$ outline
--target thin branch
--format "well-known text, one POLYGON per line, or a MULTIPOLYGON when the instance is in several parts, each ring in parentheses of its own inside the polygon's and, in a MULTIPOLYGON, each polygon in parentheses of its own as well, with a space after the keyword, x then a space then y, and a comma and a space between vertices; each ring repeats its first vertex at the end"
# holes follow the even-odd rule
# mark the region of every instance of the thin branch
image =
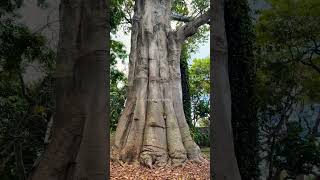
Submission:
POLYGON ((35 30, 34 30, 33 34, 36 34, 41 32, 47 28, 48 28, 52 25, 59 22, 59 20, 54 20, 49 22, 48 22, 44 25, 35 30))
POLYGON ((8 152, 8 151, 13 145, 14 141, 11 141, 8 145, 7 144, 5 148, 4 146, 4 148, 0 153, 0 155, 2 155, 8 152))
MULTIPOLYGON (((313 56, 315 52, 316 54, 316 49, 309 49, 302 52, 301 53, 298 47, 295 47, 298 54, 296 58, 293 53, 292 46, 290 45, 288 45, 289 51, 291 56, 291 60, 290 60, 284 63, 297 62, 303 64, 303 65, 311 67, 313 69, 319 73, 320 73, 320 67, 316 65, 313 61, 313 56), (308 58, 304 58, 304 56, 308 54, 309 52, 310 54, 308 58)), ((318 45, 316 44, 315 44, 316 46, 318 45)))
POLYGON ((9 162, 10 159, 15 155, 14 152, 12 152, 3 159, 1 159, 0 170, 0 174, 1 176, 4 172, 4 168, 6 167, 6 163, 9 162))
POLYGON ((319 110, 315 124, 312 131, 312 134, 317 135, 319 133, 318 130, 320 123, 320 110, 319 110))
POLYGON ((53 115, 52 115, 49 122, 48 123, 46 132, 44 142, 45 144, 49 144, 50 140, 51 133, 53 124, 53 115))
POLYGON ((50 18, 52 14, 52 13, 58 10, 57 8, 53 8, 48 14, 46 18, 46 22, 47 22, 46 24, 40 27, 33 31, 33 35, 34 34, 40 33, 47 28, 50 28, 51 25, 55 23, 58 23, 59 21, 59 19, 58 19, 51 21, 50 22, 50 18))
POLYGON ((178 36, 181 41, 183 41, 187 38, 195 34, 200 26, 201 26, 209 22, 210 18, 210 10, 208 10, 208 11, 196 18, 192 21, 186 24, 177 30, 178 36))
POLYGON ((172 12, 171 17, 172 20, 183 22, 188 22, 192 21, 192 18, 185 16, 182 15, 174 12, 172 12))
POLYGON ((309 62, 305 62, 304 60, 299 61, 300 63, 306 66, 309 66, 310 67, 319 73, 320 73, 320 67, 319 67, 310 59, 309 58, 309 62))
POLYGON ((28 95, 27 88, 25 85, 25 84, 21 70, 18 72, 18 73, 20 84, 21 92, 23 96, 28 102, 32 102, 32 100, 30 96, 28 95))
POLYGON ((26 176, 23 160, 22 154, 22 150, 21 143, 17 142, 14 145, 14 149, 16 161, 17 174, 19 178, 19 180, 26 180, 26 176))

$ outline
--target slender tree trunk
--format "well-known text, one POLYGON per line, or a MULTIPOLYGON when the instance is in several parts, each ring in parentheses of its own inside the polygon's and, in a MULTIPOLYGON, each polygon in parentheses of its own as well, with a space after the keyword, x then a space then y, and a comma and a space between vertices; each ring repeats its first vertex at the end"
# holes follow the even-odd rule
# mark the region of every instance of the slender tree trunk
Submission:
POLYGON ((319 111, 317 117, 315 121, 315 123, 312 129, 312 132, 313 136, 319 136, 319 132, 318 131, 320 123, 320 109, 317 111, 319 111))
POLYGON ((213 51, 211 65, 211 74, 213 81, 213 86, 211 86, 211 96, 213 99, 212 104, 213 110, 211 116, 213 123, 210 124, 213 126, 213 132, 210 134, 214 141, 211 152, 213 161, 211 164, 211 169, 214 175, 213 179, 222 180, 239 180, 241 179, 235 155, 233 140, 231 120, 231 97, 228 73, 228 46, 225 28, 224 11, 225 0, 213 0, 212 8, 213 18, 211 26, 212 30, 211 36, 211 53, 213 51))
POLYGON ((259 179, 259 173, 258 130, 258 122, 256 105, 254 101, 255 97, 254 92, 255 74, 255 60, 253 54, 253 48, 254 34, 252 28, 252 24, 250 14, 249 16, 250 10, 247 0, 229 0, 226 4, 225 8, 226 30, 228 45, 229 70, 232 102, 232 122, 234 139, 235 151, 241 176, 244 179, 259 179))
POLYGON ((172 31, 170 26, 171 4, 171 0, 136 0, 131 39, 131 50, 129 60, 128 95, 125 108, 117 126, 114 145, 112 148, 112 159, 118 162, 140 163, 149 167, 156 166, 163 166, 169 164, 175 166, 182 165, 187 159, 199 162, 204 159, 200 155, 200 149, 191 138, 190 132, 185 117, 182 100, 182 92, 180 66, 180 56, 182 44, 186 38, 195 33, 199 26, 200 26, 208 21, 209 16, 205 14, 197 18, 177 31, 172 31))
POLYGON ((17 175, 19 179, 20 180, 25 180, 26 178, 25 170, 23 161, 22 152, 22 146, 20 142, 15 142, 14 144, 14 148, 16 164, 17 175))
POLYGON ((106 46, 108 38, 106 13, 107 14, 105 1, 97 0, 62 0, 60 4, 60 35, 56 68, 56 109, 54 120, 53 134, 50 142, 40 161, 35 170, 29 178, 33 180, 66 180, 79 179, 102 180, 106 179, 107 161, 107 150, 106 113, 107 101, 106 96, 107 92, 106 75, 106 46))
POLYGON ((269 156, 268 159, 268 175, 267 180, 272 180, 274 172, 274 156, 275 146, 274 148, 275 144, 275 137, 272 137, 271 142, 269 155, 267 156, 269 156))
POLYGON ((46 131, 44 140, 44 144, 47 145, 50 141, 50 135, 52 130, 53 122, 53 114, 50 118, 49 122, 48 122, 46 131))

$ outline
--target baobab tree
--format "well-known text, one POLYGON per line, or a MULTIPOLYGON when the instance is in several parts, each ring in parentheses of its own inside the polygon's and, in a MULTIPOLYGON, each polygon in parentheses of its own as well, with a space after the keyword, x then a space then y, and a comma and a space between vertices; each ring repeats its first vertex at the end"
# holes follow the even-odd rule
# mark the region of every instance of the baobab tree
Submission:
MULTIPOLYGON (((176 30, 172 30, 171 26, 172 14, 171 10, 172 0, 136 0, 132 25, 131 40, 131 50, 129 58, 129 66, 127 100, 124 109, 117 126, 114 143, 111 152, 112 160, 120 163, 141 164, 149 167, 169 165, 176 166, 182 165, 188 160, 196 162, 200 162, 204 160, 200 154, 200 149, 196 143, 192 139, 183 109, 181 80, 180 65, 180 55, 183 42, 189 37, 196 33, 199 27, 204 24, 209 22, 209 13, 207 12, 195 18, 176 30)), ((186 20, 183 17, 177 19, 186 20)))

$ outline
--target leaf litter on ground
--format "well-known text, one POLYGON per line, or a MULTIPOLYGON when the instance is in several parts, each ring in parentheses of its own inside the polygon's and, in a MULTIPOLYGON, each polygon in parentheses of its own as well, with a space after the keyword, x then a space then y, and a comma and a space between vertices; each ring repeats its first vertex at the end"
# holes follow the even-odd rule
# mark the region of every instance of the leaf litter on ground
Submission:
POLYGON ((188 162, 182 167, 178 167, 174 168, 170 167, 165 167, 150 169, 149 168, 137 165, 131 165, 125 164, 121 166, 113 162, 110 162, 110 179, 113 180, 210 180, 210 164, 209 160, 206 162, 198 163, 194 163, 188 162))

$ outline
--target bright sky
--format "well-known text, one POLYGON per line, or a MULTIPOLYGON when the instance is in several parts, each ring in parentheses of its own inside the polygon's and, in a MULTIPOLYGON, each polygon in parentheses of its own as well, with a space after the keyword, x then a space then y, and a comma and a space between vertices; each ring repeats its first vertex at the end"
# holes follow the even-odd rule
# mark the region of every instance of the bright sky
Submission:
MULTIPOLYGON (((191 61, 196 58, 205 58, 209 56, 210 54, 210 45, 209 38, 204 43, 200 44, 199 43, 199 47, 198 51, 192 54, 191 55, 191 61)), ((112 38, 116 40, 121 41, 125 46, 128 54, 130 51, 130 42, 131 44, 130 34, 126 35, 123 31, 119 30, 116 35, 112 35, 112 38)), ((124 61, 126 62, 125 64, 121 64, 123 63, 119 61, 117 65, 117 66, 119 69, 127 74, 128 66, 127 68, 127 62, 129 61, 124 61)), ((208 35, 209 36, 209 32, 208 35)))

